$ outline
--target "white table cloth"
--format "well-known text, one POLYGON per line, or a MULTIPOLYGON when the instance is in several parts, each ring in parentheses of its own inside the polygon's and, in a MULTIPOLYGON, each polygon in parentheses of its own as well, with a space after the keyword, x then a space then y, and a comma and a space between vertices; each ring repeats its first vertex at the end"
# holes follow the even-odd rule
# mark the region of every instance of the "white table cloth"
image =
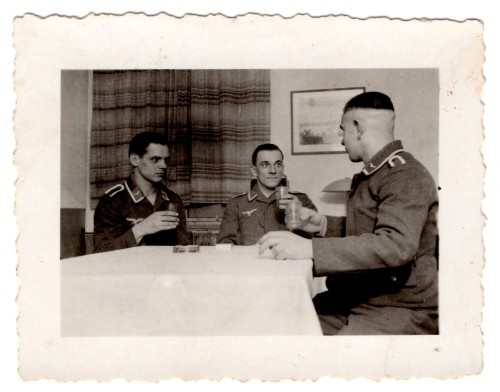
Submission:
POLYGON ((234 247, 230 250, 217 250, 213 247, 201 247, 200 253, 173 253, 173 247, 139 247, 61 260, 61 335, 66 336, 204 336, 321 335, 321 329, 311 299, 313 293, 312 260, 293 260, 280 261, 272 259, 268 253, 258 257, 258 248, 254 246, 234 247))

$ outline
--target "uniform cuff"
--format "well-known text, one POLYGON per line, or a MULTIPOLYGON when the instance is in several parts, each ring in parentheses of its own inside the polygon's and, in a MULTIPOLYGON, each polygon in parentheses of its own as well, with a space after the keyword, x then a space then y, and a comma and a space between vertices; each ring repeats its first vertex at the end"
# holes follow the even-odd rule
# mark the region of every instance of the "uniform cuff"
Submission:
POLYGON ((130 229, 124 234, 123 238, 125 243, 125 246, 126 248, 138 246, 140 243, 137 241, 132 229, 130 229))
POLYGON ((320 229, 316 234, 315 232, 315 236, 318 237, 322 238, 325 237, 327 230, 327 218, 324 216, 321 217, 320 229))

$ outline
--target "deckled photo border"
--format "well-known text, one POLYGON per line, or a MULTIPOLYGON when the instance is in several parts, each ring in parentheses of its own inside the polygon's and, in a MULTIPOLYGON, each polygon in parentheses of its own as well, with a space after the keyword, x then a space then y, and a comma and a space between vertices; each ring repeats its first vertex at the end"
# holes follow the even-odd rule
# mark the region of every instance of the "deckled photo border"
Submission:
POLYGON ((483 85, 482 66, 484 60, 483 27, 479 21, 456 22, 443 20, 407 21, 378 18, 359 20, 344 16, 315 18, 304 15, 287 19, 276 16, 247 15, 233 19, 218 15, 177 18, 162 14, 151 17, 140 14, 128 14, 123 16, 93 15, 80 19, 54 16, 44 19, 29 15, 16 19, 14 26, 16 54, 15 84, 17 97, 15 124, 17 147, 15 160, 19 174, 15 210, 21 231, 17 243, 19 259, 18 273, 21 283, 19 296, 20 374, 25 381, 46 378, 63 381, 124 379, 155 381, 176 378, 187 380, 230 378, 240 380, 318 379, 323 376, 370 379, 423 377, 452 378, 480 372, 482 365, 481 315, 483 302, 481 284, 483 262, 482 229, 484 221, 480 208, 484 170, 480 151, 483 138, 481 93, 483 85), (440 208, 440 336, 296 337, 61 338, 59 327, 59 265, 60 77, 61 69, 198 68, 438 68, 440 76, 440 117, 439 164, 440 208))

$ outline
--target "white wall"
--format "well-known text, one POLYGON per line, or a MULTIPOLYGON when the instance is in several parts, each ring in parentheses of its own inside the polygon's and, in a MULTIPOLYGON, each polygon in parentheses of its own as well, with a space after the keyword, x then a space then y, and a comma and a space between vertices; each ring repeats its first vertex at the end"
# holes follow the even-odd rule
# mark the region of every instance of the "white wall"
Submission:
POLYGON ((285 166, 287 175, 291 182, 291 189, 306 192, 322 213, 336 215, 345 214, 345 199, 342 195, 321 193, 321 190, 332 181, 351 176, 362 169, 362 163, 351 163, 346 154, 291 155, 291 120, 290 91, 358 87, 365 87, 367 91, 380 91, 390 96, 395 107, 396 115, 396 138, 401 139, 405 148, 424 164, 438 183, 438 177, 439 77, 437 69, 363 69, 351 70, 331 69, 327 70, 271 70, 271 142, 280 146, 285 156, 285 166))

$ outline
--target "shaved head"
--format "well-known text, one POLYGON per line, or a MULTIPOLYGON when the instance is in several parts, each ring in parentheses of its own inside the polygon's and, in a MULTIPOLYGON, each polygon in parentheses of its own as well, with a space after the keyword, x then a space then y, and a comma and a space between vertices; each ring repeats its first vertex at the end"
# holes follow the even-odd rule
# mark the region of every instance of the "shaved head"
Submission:
POLYGON ((382 93, 378 92, 367 92, 358 95, 350 99, 347 103, 344 108, 344 113, 352 109, 361 108, 366 109, 387 110, 394 111, 394 107, 390 98, 386 95, 382 93))
POLYGON ((393 105, 390 98, 386 95, 378 92, 366 92, 358 95, 349 100, 345 106, 341 124, 342 135, 343 137, 342 144, 345 146, 351 160, 355 162, 363 160, 365 163, 378 151, 384 146, 394 140, 395 113, 393 105))
POLYGON ((393 133, 394 129, 395 118, 395 114, 393 110, 377 109, 354 108, 350 110, 352 110, 353 116, 358 125, 359 128, 362 132, 371 131, 379 133, 393 133))

